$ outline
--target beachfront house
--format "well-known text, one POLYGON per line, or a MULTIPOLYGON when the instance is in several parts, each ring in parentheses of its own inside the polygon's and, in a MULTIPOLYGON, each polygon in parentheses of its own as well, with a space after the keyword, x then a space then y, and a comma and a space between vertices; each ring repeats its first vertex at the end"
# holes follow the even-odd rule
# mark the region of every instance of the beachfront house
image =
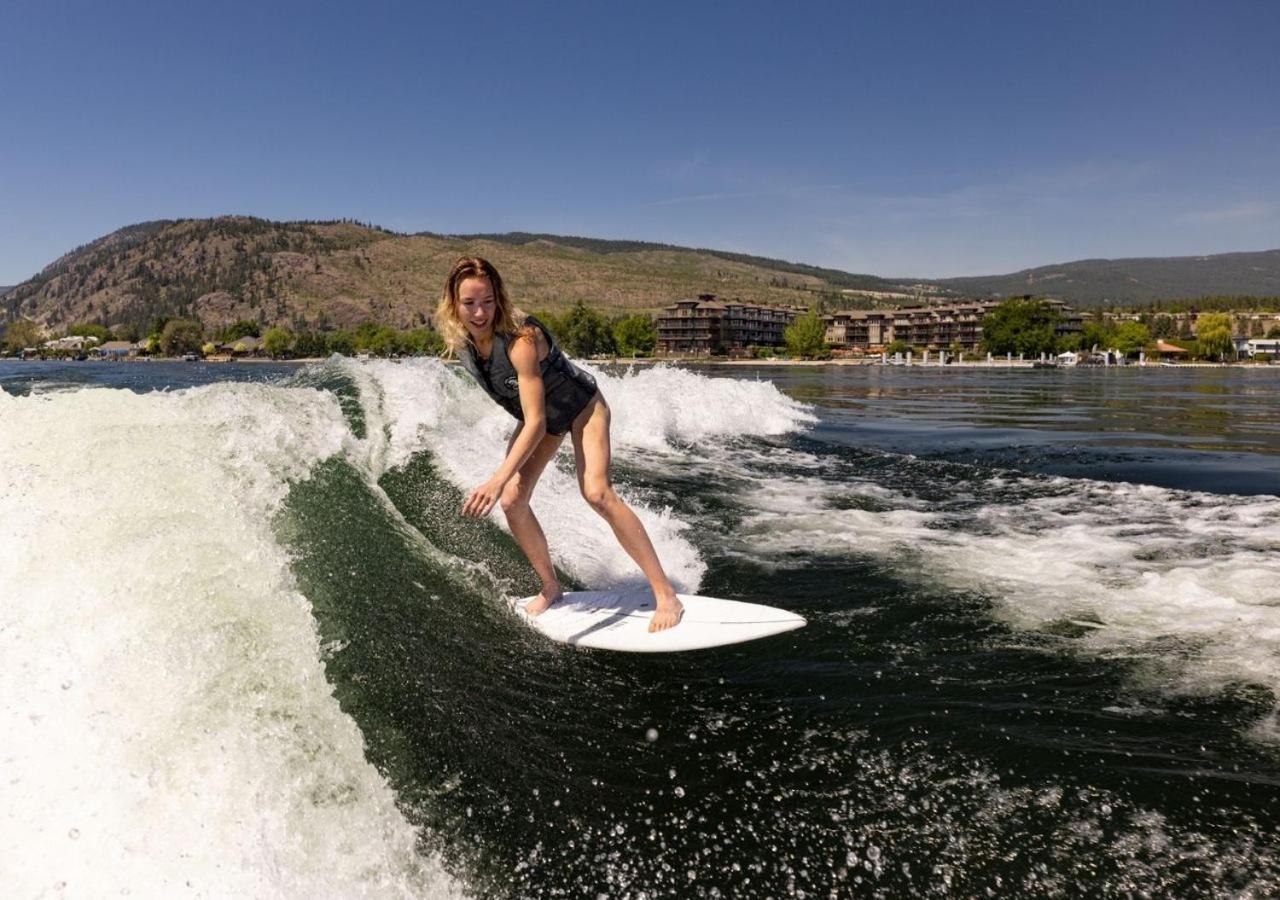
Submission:
POLYGON ((100 346, 93 348, 93 352, 101 358, 118 360, 127 357, 136 356, 138 351, 135 343, 128 341, 107 341, 100 346))
POLYGON ((1174 345, 1162 340, 1156 340, 1155 352, 1158 358, 1163 359, 1168 358, 1174 360, 1188 356, 1188 351, 1184 348, 1174 345))
POLYGON ((45 349, 55 351, 83 351, 86 347, 90 348, 99 342, 98 338, 93 336, 72 335, 46 341, 42 345, 45 349))
POLYGON ((261 355, 263 351, 263 341, 260 337, 244 336, 217 346, 219 351, 234 356, 261 355))

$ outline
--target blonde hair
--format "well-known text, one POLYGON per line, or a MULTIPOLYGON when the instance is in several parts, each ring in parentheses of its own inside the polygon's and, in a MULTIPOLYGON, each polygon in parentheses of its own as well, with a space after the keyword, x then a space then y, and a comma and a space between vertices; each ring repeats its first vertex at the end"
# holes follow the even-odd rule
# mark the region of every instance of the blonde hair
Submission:
POLYGON ((511 302, 499 273, 490 262, 482 258, 463 256, 455 262, 446 279, 442 296, 436 309, 435 323, 449 350, 454 354, 469 341, 469 335, 458 313, 459 289, 462 282, 471 278, 483 278, 488 280, 494 294, 495 312, 493 327, 495 333, 514 334, 519 330, 518 321, 524 318, 511 302))

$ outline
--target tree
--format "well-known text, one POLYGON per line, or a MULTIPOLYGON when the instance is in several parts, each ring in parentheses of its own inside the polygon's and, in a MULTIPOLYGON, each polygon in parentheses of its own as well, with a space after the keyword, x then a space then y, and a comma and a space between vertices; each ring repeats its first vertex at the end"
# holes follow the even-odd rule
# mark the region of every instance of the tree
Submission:
POLYGON ((1153 338, 1168 338, 1176 335, 1176 323, 1171 315, 1153 315, 1149 324, 1149 329, 1153 338))
POLYGON ((911 345, 904 340, 896 339, 884 347, 884 352, 890 356, 897 354, 906 354, 912 351, 911 345))
POLYGON ((139 331, 136 324, 117 324, 111 328, 112 339, 133 342, 139 341, 139 331))
MULTIPOLYGON (((400 334, 396 330, 386 326, 377 328, 368 338, 365 342, 365 349, 378 356, 390 356, 399 352, 401 344, 400 334)), ((360 340, 358 331, 357 342, 360 340)))
POLYGON ((419 328, 402 333, 402 345, 405 352, 429 356, 440 356, 444 350, 444 341, 439 333, 429 328, 419 328))
POLYGON ((1109 320, 1100 321, 1095 319, 1083 322, 1080 338, 1080 347, 1085 350, 1091 350, 1095 348, 1104 349, 1110 347, 1114 339, 1114 331, 1109 320))
POLYGON ((97 339, 99 343, 103 343, 111 339, 110 331, 103 325, 92 323, 82 323, 71 326, 65 333, 69 336, 76 336, 93 337, 97 339))
POLYGON ((626 357, 646 356, 652 353, 657 344, 657 333, 656 326, 652 318, 646 315, 637 314, 621 318, 613 324, 613 334, 618 354, 626 357))
POLYGON ((317 358, 326 356, 330 351, 326 343, 325 336, 319 333, 307 331, 298 333, 294 341, 294 352, 295 356, 306 358, 317 358))
POLYGON ((825 340, 826 330, 825 324, 816 311, 810 311, 797 317, 784 329, 783 338, 790 356, 808 358, 825 354, 827 347, 825 340))
POLYGON ((1197 340, 1201 353, 1207 357, 1215 357, 1222 360, 1233 348, 1231 322, 1230 317, 1224 313, 1206 313, 1198 316, 1195 327, 1197 340))
POLYGON ((1058 353, 1069 352, 1076 352, 1087 348, 1085 347, 1082 334, 1078 333, 1069 333, 1061 336, 1057 342, 1056 349, 1058 353))
POLYGON ((263 349, 271 358, 278 358, 288 353, 293 343, 293 335, 285 329, 278 327, 268 328, 262 335, 263 349))
POLYGON ((1280 326, 1272 326, 1267 331, 1265 335, 1266 339, 1271 339, 1280 338, 1280 326))
POLYGON ((1125 354, 1135 353, 1151 343, 1151 337, 1147 327, 1141 323, 1132 321, 1121 323, 1116 329, 1113 336, 1114 347, 1125 354))
POLYGON ((548 311, 537 311, 531 314, 531 315, 538 320, 555 336, 559 337, 564 332, 563 323, 563 318, 548 311))
POLYGON ((337 330, 329 334, 326 339, 327 352, 351 356, 355 351, 355 339, 351 331, 337 330))
POLYGON ((570 311, 563 317, 559 339, 562 345, 572 356, 587 357, 613 354, 615 350, 613 333, 607 321, 602 314, 578 301, 570 311))
POLYGON ((1060 318, 1059 314, 1040 300, 1025 298, 1011 298, 1001 303, 983 317, 982 324, 982 346, 987 352, 1003 354, 1008 353, 1030 356, 1034 356, 1044 352, 1051 353, 1056 352, 1056 337, 1055 330, 1060 318))
POLYGON ((379 331, 379 326, 375 323, 371 321, 365 321, 356 329, 353 337, 355 349, 362 351, 372 349, 372 344, 379 331))
POLYGON ((183 319, 172 319, 165 325, 159 340, 160 349, 166 356, 175 356, 200 351, 203 341, 203 329, 199 321, 183 319))
POLYGON ((254 320, 242 320, 237 321, 223 331, 223 341, 230 344, 242 337, 258 337, 262 336, 259 323, 254 320))
POLYGON ((37 345, 42 339, 42 330, 38 324, 31 319, 23 318, 10 323, 4 332, 4 347, 14 352, 37 345))

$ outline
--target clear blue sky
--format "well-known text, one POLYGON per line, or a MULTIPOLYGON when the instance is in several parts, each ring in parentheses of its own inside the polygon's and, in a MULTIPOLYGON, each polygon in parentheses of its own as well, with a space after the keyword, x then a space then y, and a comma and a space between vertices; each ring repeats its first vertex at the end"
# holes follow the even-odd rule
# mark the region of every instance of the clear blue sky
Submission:
POLYGON ((715 247, 892 276, 991 273, 1085 257, 1192 254, 1280 248, 1280 2, 1218 2, 500 3, 77 2, 4 0, 0 16, 0 284, 17 283, 72 247, 137 220, 243 213, 276 219, 354 217, 400 231, 537 231, 715 247))

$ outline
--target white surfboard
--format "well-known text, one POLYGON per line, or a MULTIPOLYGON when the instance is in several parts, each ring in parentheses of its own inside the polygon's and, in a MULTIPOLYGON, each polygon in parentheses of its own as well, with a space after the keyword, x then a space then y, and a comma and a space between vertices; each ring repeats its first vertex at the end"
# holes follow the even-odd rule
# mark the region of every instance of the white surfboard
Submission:
POLYGON ((535 629, 553 640, 582 647, 634 652, 672 652, 714 647, 757 639, 796 629, 807 624, 804 618, 788 611, 763 605, 695 595, 678 594, 684 605, 684 614, 678 626, 651 634, 647 629, 656 606, 650 591, 627 592, 570 592, 536 617, 524 613, 523 606, 534 598, 525 598, 514 603, 517 613, 535 629))

